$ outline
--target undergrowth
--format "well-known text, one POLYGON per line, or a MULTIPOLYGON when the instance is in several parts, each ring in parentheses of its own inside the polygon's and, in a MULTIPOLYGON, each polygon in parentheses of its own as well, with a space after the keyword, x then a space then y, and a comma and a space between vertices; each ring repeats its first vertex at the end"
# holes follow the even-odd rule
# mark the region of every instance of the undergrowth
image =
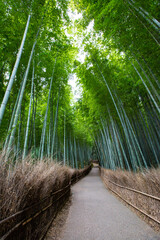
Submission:
MULTIPOLYGON (((106 186, 117 192, 120 196, 148 214, 152 216, 156 219, 160 221, 160 202, 158 201, 142 195, 116 186, 109 181, 111 181, 120 185, 134 189, 160 198, 160 169, 158 168, 159 169, 154 169, 146 170, 143 172, 133 173, 133 172, 118 170, 114 171, 106 169, 101 169, 101 175, 104 182, 106 186)), ((136 211, 140 216, 156 230, 159 232, 160 228, 159 224, 155 223, 155 222, 136 211)))
MULTIPOLYGON (((31 157, 27 157, 23 162, 20 162, 14 165, 6 163, 1 155, 0 162, 1 160, 0 171, 0 221, 20 211, 37 203, 42 201, 42 203, 37 207, 37 211, 40 210, 56 200, 60 195, 56 195, 44 202, 43 203, 43 199, 50 196, 51 192, 55 192, 58 190, 62 189, 71 183, 71 179, 72 180, 84 173, 84 174, 88 172, 87 168, 80 170, 74 169, 49 161, 50 160, 38 161, 33 163, 33 159, 31 157)), ((54 214, 56 215, 59 210, 63 205, 63 202, 69 198, 70 190, 67 195, 62 200, 58 200, 55 204, 54 203, 52 209, 41 215, 38 223, 27 224, 27 230, 25 229, 26 232, 24 237, 24 230, 19 230, 23 232, 17 239, 36 239, 40 239, 42 234, 38 232, 53 218, 54 214), (33 226, 36 230, 36 232, 34 231, 33 226)), ((16 221, 22 220, 26 215, 22 214, 21 218, 16 218, 12 221, 3 225, 0 232, 0 237, 4 234, 8 228, 7 224, 10 224, 10 229, 14 226, 16 221)))

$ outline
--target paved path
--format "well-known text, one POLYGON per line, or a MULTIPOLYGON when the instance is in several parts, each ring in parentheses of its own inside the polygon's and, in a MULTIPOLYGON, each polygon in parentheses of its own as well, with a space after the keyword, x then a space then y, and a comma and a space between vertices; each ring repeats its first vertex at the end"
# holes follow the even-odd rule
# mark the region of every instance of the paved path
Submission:
POLYGON ((146 223, 139 219, 136 215, 120 202, 112 195, 107 191, 100 178, 98 168, 93 168, 90 174, 79 182, 73 186, 72 190, 73 194, 73 201, 66 224, 64 228, 64 232, 62 234, 61 240, 160 240, 160 236, 155 233, 146 223))

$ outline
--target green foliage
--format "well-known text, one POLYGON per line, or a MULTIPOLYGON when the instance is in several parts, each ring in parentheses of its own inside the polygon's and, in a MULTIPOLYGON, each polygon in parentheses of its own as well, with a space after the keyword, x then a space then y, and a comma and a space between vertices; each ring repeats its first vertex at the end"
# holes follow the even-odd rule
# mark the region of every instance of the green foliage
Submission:
MULTIPOLYGON (((58 92, 60 91, 56 133, 57 144, 62 148, 64 143, 64 129, 65 127, 67 139, 69 135, 73 144, 73 139, 83 144, 93 145, 95 138, 102 127, 102 122, 106 122, 109 126, 112 117, 116 125, 122 128, 118 114, 115 105, 120 109, 120 105, 124 108, 126 113, 129 118, 135 118, 139 111, 143 113, 145 118, 147 114, 144 107, 153 105, 151 94, 157 103, 158 102, 160 73, 159 66, 159 44, 160 40, 159 33, 155 28, 153 18, 160 20, 159 2, 150 0, 146 1, 138 0, 136 2, 129 0, 105 0, 91 1, 85 0, 74 0, 70 1, 66 0, 35 0, 31 1, 7 0, 2 0, 0 4, 0 20, 1 24, 0 39, 0 74, 1 78, 0 87, 0 100, 2 100, 11 73, 13 68, 26 23, 29 14, 31 14, 31 20, 22 56, 0 130, 1 142, 5 140, 12 113, 20 86, 27 66, 29 56, 39 27, 40 31, 26 86, 21 109, 21 119, 19 119, 21 141, 20 146, 22 150, 24 140, 30 95, 32 73, 31 68, 35 65, 34 88, 34 106, 32 103, 32 112, 30 122, 30 137, 28 150, 32 149, 34 140, 37 150, 40 144, 49 91, 50 82, 55 62, 56 60, 47 123, 46 140, 50 132, 53 136, 54 121, 56 114, 58 96, 58 92), (72 73, 77 75, 79 83, 82 88, 82 97, 75 104, 71 103, 73 98, 68 81, 72 73), (83 14, 83 18, 77 19, 72 23, 68 15, 68 5, 70 10, 77 10, 83 14), (76 56, 82 48, 86 54, 85 60, 82 64, 76 56), (94 30, 88 31, 88 25, 93 23, 94 30), (140 11, 147 11, 148 15, 143 16, 140 11), (74 40, 78 35, 79 43, 74 40), (70 32, 71 37, 67 37, 70 32), (135 67, 139 74, 135 72, 135 67), (64 126, 64 117, 66 126, 64 126)), ((18 127, 15 142, 17 145, 18 133, 18 127)))
MULTIPOLYGON (((89 23, 94 19, 94 31, 85 36, 83 42, 87 56, 84 63, 77 66, 76 70, 79 80, 83 87, 83 92, 82 105, 85 105, 88 111, 83 110, 83 112, 87 118, 91 118, 91 120, 96 132, 97 124, 100 118, 109 119, 108 114, 108 108, 115 121, 119 122, 119 118, 110 94, 103 79, 101 74, 103 74, 115 100, 118 106, 120 102, 121 102, 126 111, 128 116, 134 116, 134 113, 139 109, 143 110, 144 105, 150 104, 150 97, 142 81, 136 72, 132 64, 135 65, 148 88, 151 89, 151 83, 159 95, 159 90, 153 76, 154 75, 158 83, 160 74, 159 69, 159 63, 158 59, 160 53, 158 43, 160 37, 153 27, 134 7, 138 9, 140 7, 149 12, 151 18, 153 17, 159 20, 160 16, 158 11, 159 5, 157 1, 135 1, 132 7, 128 1, 114 1, 116 0, 100 1, 73 0, 75 7, 78 11, 83 13, 83 18, 79 22, 84 29, 85 30, 89 23), (147 79, 146 75, 150 79, 150 83, 147 79), (141 66, 137 63, 140 62, 141 66), (86 114, 89 112, 89 116, 86 114)), ((154 92, 150 91, 157 101, 158 100, 154 92)))

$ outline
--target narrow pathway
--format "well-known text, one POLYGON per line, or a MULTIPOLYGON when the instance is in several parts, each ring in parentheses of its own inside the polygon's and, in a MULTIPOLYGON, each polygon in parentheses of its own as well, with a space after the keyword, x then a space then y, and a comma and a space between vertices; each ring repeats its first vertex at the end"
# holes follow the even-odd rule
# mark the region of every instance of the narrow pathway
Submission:
POLYGON ((160 240, 160 236, 153 231, 146 223, 139 219, 136 215, 120 202, 111 194, 107 191, 100 178, 98 168, 93 168, 90 174, 79 182, 73 186, 72 190, 73 194, 73 201, 66 224, 64 228, 64 232, 62 233, 61 240, 160 240))

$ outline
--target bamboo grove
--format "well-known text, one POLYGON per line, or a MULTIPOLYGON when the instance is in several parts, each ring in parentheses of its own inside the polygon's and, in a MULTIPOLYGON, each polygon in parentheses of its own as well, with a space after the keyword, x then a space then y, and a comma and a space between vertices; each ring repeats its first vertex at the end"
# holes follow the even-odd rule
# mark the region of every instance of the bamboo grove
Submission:
POLYGON ((14 165, 17 161, 23 161, 29 153, 34 161, 48 159, 52 161, 61 162, 74 168, 83 168, 92 159, 98 159, 101 166, 114 170, 118 168, 136 171, 159 166, 160 152, 160 110, 159 105, 160 99, 159 95, 160 89, 160 71, 159 67, 160 59, 160 6, 158 0, 137 1, 129 0, 105 0, 92 1, 80 0, 64 1, 44 0, 22 1, 4 0, 0 3, 1 14, 0 57, 0 75, 1 79, 0 92, 1 105, 0 112, 0 144, 6 161, 12 156, 14 165), (72 103, 72 95, 69 80, 73 72, 77 77, 82 90, 81 98, 76 102, 72 103), (73 22, 69 16, 70 11, 77 12, 82 16, 73 22), (81 48, 85 56, 84 61, 80 61, 77 57, 81 48), (76 44, 76 39, 81 39, 81 46, 76 44), (94 27, 89 31, 87 30, 90 25, 94 27))
POLYGON ((2 20, 6 26, 1 32, 2 36, 1 41, 3 48, 1 48, 1 98, 2 102, 0 111, 1 137, 2 150, 7 162, 11 155, 14 163, 23 160, 30 153, 34 161, 37 159, 42 160, 46 158, 52 160, 58 161, 76 168, 83 167, 88 164, 90 149, 87 145, 83 134, 79 133, 75 134, 75 127, 71 118, 72 112, 70 104, 70 87, 68 84, 68 79, 72 69, 73 60, 77 50, 71 45, 70 41, 65 35, 65 28, 69 23, 69 18, 66 13, 67 9, 67 2, 55 1, 27 1, 22 2, 16 1, 1 1, 2 20), (9 43, 7 42, 9 37, 9 43))

